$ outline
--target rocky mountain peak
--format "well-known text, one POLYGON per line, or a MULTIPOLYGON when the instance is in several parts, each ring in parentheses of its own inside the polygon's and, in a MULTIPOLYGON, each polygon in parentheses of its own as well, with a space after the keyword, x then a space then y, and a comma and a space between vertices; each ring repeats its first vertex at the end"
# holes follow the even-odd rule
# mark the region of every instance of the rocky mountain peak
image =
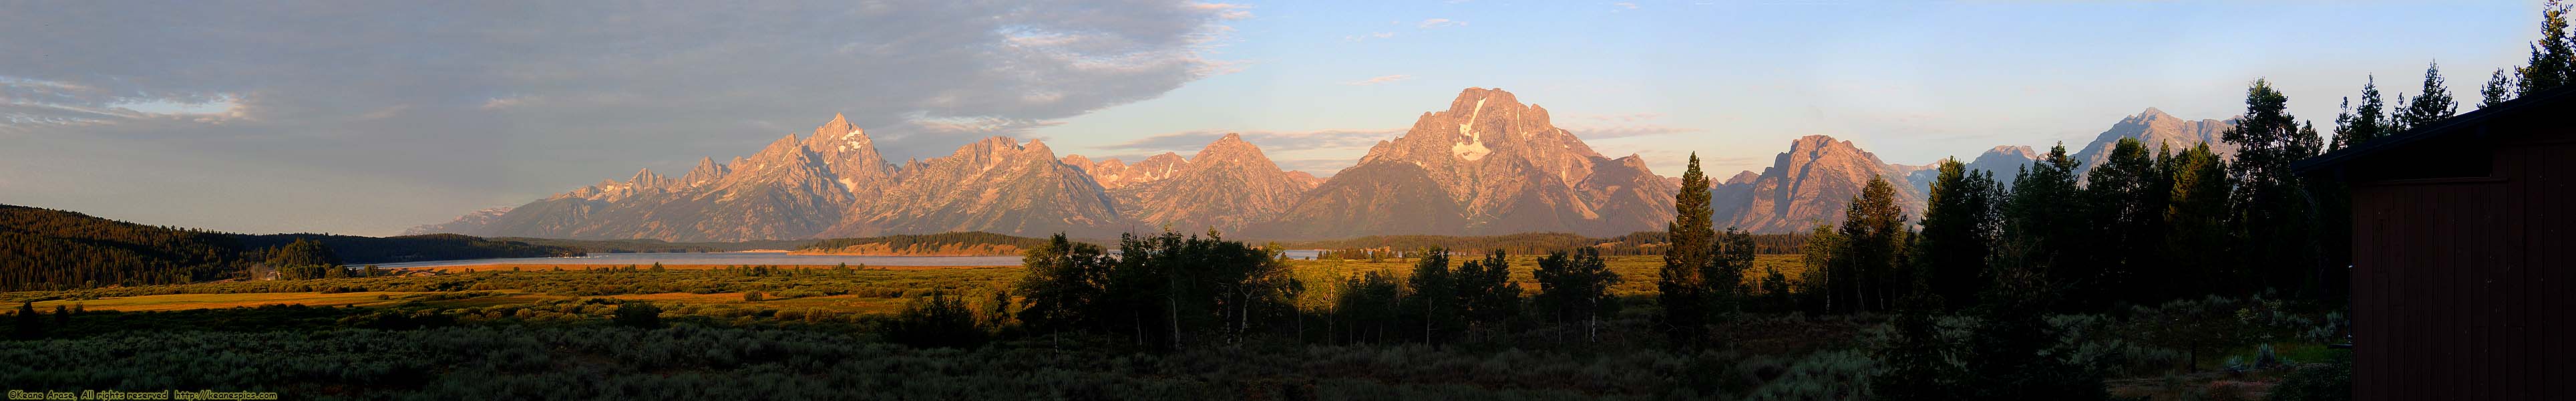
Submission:
POLYGON ((723 165, 716 164, 711 157, 702 157, 701 162, 681 179, 682 185, 691 187, 707 185, 722 179, 729 170, 723 165))
POLYGON ((647 168, 638 170, 640 171, 628 182, 638 188, 643 188, 659 190, 670 190, 679 183, 653 173, 647 168))
POLYGON ((2158 109, 2150 107, 2138 114, 2127 116, 2098 135, 2094 141, 2076 150, 2072 156, 2078 163, 2078 172, 2087 172, 2108 160, 2110 152, 2121 138, 2136 138, 2146 146, 2150 153, 2162 148, 2177 151, 2204 143, 2209 144, 2213 152, 2231 160, 2238 147, 2222 140, 2223 133, 2234 125, 2234 121, 2210 119, 2189 120, 2169 115, 2158 109))
POLYGON ((852 134, 861 131, 846 120, 845 115, 836 112, 833 118, 815 130, 814 137, 819 138, 836 138, 841 137, 846 134, 852 134))
POLYGON ((1735 175, 1723 181, 1723 184, 1732 185, 1741 185, 1750 184, 1761 176, 1755 172, 1749 171, 1741 171, 1735 175))
POLYGON ((1230 133, 1206 146, 1187 161, 1191 163, 1204 163, 1215 161, 1255 158, 1266 164, 1268 160, 1258 147, 1241 139, 1240 134, 1230 133))
POLYGON ((2025 161, 2038 159, 2041 155, 2028 145, 1999 145, 1978 156, 1976 160, 1982 161, 1991 158, 2016 158, 2025 161))
POLYGON ((2148 107, 2139 113, 2128 116, 2122 120, 2123 123, 2142 122, 2160 120, 2170 120, 2175 118, 2169 114, 2155 107, 2148 107))
POLYGON ((1742 196, 1750 200, 1733 216, 1718 216, 1719 225, 1731 225, 1765 233, 1793 232, 1821 224, 1838 223, 1845 207, 1854 196, 1859 195, 1872 177, 1878 177, 1894 183, 1898 204, 1907 205, 1909 215, 1919 216, 1922 195, 1906 174, 1919 167, 1887 164, 1872 153, 1862 150, 1852 143, 1823 135, 1810 135, 1792 140, 1790 150, 1779 154, 1772 165, 1755 178, 1742 196))

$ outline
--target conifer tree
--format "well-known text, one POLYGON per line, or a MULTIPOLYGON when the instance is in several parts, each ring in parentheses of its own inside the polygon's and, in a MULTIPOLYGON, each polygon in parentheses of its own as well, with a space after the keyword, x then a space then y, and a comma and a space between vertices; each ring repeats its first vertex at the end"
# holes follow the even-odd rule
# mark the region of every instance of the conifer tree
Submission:
POLYGON ((1689 159, 1682 177, 1682 184, 1676 196, 1676 218, 1668 227, 1668 246, 1657 282, 1658 302, 1663 308, 1663 325, 1674 338, 1681 339, 1696 335, 1707 324, 1705 307, 1709 278, 1703 275, 1714 260, 1715 247, 1709 182, 1699 166, 1699 160, 1694 153, 1689 159))
POLYGON ((1731 227, 1718 236, 1712 262, 1701 274, 1706 283, 1704 292, 1710 313, 1720 315, 1734 312, 1740 309, 1745 298, 1744 273, 1752 268, 1757 257, 1756 245, 1750 232, 1731 227))
POLYGON ((2438 62, 2428 66, 2423 84, 2422 92, 2396 113, 2394 129, 2387 132, 2391 134, 2419 127, 2427 126, 2456 114, 2457 106, 2438 70, 2438 62))
POLYGON ((2239 146, 2236 161, 2228 166, 2234 192, 2230 203, 2232 234, 2244 244, 2239 264, 2257 268, 2256 284, 2280 289, 2294 289, 2319 260, 2311 197, 2307 183, 2290 169, 2291 163, 2318 154, 2321 141, 2310 126, 2304 126, 2286 111, 2287 97, 2271 87, 2268 81, 2258 79, 2249 87, 2246 100, 2247 110, 2237 126, 2223 133, 2223 139, 2239 146))
POLYGON ((29 339, 42 337, 44 328, 41 318, 33 307, 31 302, 22 302, 21 306, 17 311, 14 318, 14 334, 21 339, 29 339))
POLYGON ((2482 101, 2478 108, 2488 108, 2512 99, 2515 94, 2515 84, 2511 75, 2507 74, 2507 69, 2498 69, 2492 74, 2490 79, 2481 90, 2482 101))
POLYGON ((2338 149, 2351 146, 2395 132, 2389 128, 2392 123, 2386 113, 2387 107, 2375 85, 2375 77, 2370 77, 2366 82, 2361 95, 2361 104, 2356 108, 2348 103, 2351 99, 2347 98, 2343 113, 2338 116, 2333 147, 2338 149))
POLYGON ((2569 84, 2576 74, 2576 42, 2571 42, 2566 14, 2570 11, 2570 7, 2559 0, 2547 0, 2543 6, 2540 38, 2530 46, 2531 51, 2528 64, 2518 70, 2520 86, 2518 96, 2526 96, 2569 84))
POLYGON ((1914 261, 1930 296, 1948 305, 1972 305, 1975 294, 1983 289, 1983 272, 1999 227, 1996 214, 2001 195, 2000 184, 1991 178, 1991 172, 1967 169, 1963 163, 1951 157, 1939 164, 1937 177, 1932 182, 1920 233, 1916 237, 1914 261))
POLYGON ((2080 269, 2090 249, 2086 246, 2093 228, 2084 226, 2084 202, 2071 200, 2082 199, 2076 174, 2077 162, 2067 155, 2061 142, 2017 176, 2002 213, 2004 231, 1998 249, 1998 258, 2013 262, 1990 267, 2024 272, 2039 278, 2058 281, 2092 276, 2091 272, 2080 269))
POLYGON ((2234 269, 2227 257, 2231 242, 2224 226, 2233 187, 2226 176, 2228 166, 2204 142, 2174 156, 2170 173, 2170 194, 2163 216, 2166 226, 2164 253, 2178 270, 2165 275, 2170 279, 2161 287, 2168 291, 2158 297, 2167 299, 2186 296, 2199 296, 2222 291, 2233 292, 2242 288, 2232 285, 2250 282, 2251 278, 2234 269))
POLYGON ((1908 241, 1909 233, 1905 227, 1907 218, 1894 199, 1894 187, 1882 177, 1873 176, 1859 195, 1855 196, 1846 207, 1846 214, 1840 230, 1842 250, 1837 253, 1834 261, 1837 268, 1829 280, 1846 283, 1837 287, 1837 293, 1849 296, 1836 302, 1849 301, 1855 311, 1884 310, 1911 285, 1911 274, 1903 273, 1902 246, 1908 241))
POLYGON ((2092 276, 2079 279, 2091 286, 2088 291, 2077 292, 2084 298, 2074 300, 2098 306, 2124 300, 2133 300, 2158 284, 2145 279, 2160 263, 2158 250, 2164 230, 2163 216, 2170 193, 2170 177, 2159 168, 2156 158, 2161 152, 2152 153, 2136 138, 2121 138, 2103 164, 2091 171, 2084 189, 2092 214, 2089 220, 2095 238, 2092 255, 2087 262, 2093 265, 2092 276))

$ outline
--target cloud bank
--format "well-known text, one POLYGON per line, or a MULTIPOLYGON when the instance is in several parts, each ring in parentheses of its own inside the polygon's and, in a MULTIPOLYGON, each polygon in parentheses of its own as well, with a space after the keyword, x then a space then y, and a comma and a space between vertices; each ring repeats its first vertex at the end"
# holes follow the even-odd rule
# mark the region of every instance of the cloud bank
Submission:
POLYGON ((248 231, 326 231, 384 233, 468 210, 516 202, 604 177, 623 177, 638 165, 681 170, 701 156, 740 156, 785 133, 806 133, 838 111, 869 131, 891 157, 937 156, 976 136, 1013 133, 1102 108, 1144 100, 1226 69, 1209 49, 1230 32, 1222 23, 1253 17, 1250 7, 1212 3, 1104 0, 1030 3, 1003 1, 628 4, 428 2, 140 2, 0 3, 0 35, 19 39, 0 42, 0 140, 31 146, 0 147, 0 175, 62 174, 48 179, 0 180, 0 202, 41 204, 151 222, 248 231), (398 208, 338 206, 366 201, 349 193, 421 194, 398 208), (163 190, 211 194, 182 203, 101 195, 163 190), (305 185, 240 184, 264 179, 346 184, 326 191, 305 185))

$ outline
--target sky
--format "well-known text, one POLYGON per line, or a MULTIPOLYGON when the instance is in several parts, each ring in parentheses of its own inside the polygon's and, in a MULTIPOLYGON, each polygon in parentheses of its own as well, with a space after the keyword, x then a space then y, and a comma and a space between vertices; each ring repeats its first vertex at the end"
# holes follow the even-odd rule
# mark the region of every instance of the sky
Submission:
POLYGON ((1921 164, 2005 145, 2079 147, 2122 118, 2152 107, 2189 120, 2241 115, 2247 83, 2266 78, 2290 97, 2292 114, 2323 126, 2373 76, 2388 95, 2419 93, 2426 64, 2439 61, 2453 95, 2471 106, 2491 71, 2521 65, 2538 30, 2538 1, 2342 2, 2318 1, 1610 1, 966 1, 822 2, 512 2, 246 1, 0 2, 0 141, 0 203, 64 209, 141 223, 251 233, 300 232, 388 235, 483 208, 512 206, 647 168, 674 177, 703 159, 748 155, 785 134, 806 135, 839 112, 867 131, 890 160, 937 157, 987 135, 1043 140, 1059 153, 1132 160, 1167 151, 1189 154, 1227 132, 1240 132, 1284 167, 1329 176, 1469 87, 1501 88, 1550 110, 1555 123, 1607 156, 1642 155, 1659 175, 1680 175, 1684 158, 1695 152, 1715 177, 1764 167, 1796 137, 1822 134, 1850 141, 1892 163, 1921 164))

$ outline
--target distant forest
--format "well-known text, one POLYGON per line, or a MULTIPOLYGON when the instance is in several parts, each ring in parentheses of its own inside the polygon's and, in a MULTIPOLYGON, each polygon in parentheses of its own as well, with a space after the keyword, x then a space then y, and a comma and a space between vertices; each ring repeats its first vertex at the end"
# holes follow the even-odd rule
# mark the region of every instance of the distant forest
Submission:
POLYGON ((769 240, 734 242, 669 242, 653 239, 587 240, 516 237, 497 237, 492 240, 520 242, 537 245, 572 248, 591 253, 687 253, 732 252, 759 250, 791 250, 803 248, 813 240, 769 240))
POLYGON ((800 251, 825 252, 856 247, 882 247, 893 251, 950 249, 1008 247, 1016 249, 1029 249, 1048 243, 1046 239, 1011 236, 1002 234, 976 231, 932 234, 906 235, 894 235, 874 237, 829 239, 817 241, 796 249, 800 251))
POLYGON ((327 249, 300 253, 287 259, 345 261, 357 264, 444 259, 583 255, 580 249, 444 234, 382 238, 320 234, 247 235, 128 223, 66 211, 0 204, 0 288, 10 291, 171 284, 249 277, 250 271, 286 254, 278 251, 299 240, 317 242, 327 249))
POLYGON ((263 249, 283 246, 299 239, 320 242, 342 260, 351 265, 437 260, 527 257, 584 256, 586 252, 580 248, 534 244, 515 240, 491 239, 455 234, 435 234, 389 237, 373 237, 321 234, 271 234, 267 235, 236 235, 244 249, 263 249))
MULTIPOLYGON (((1324 249, 1326 259, 1367 259, 1372 254, 1384 257, 1409 258, 1411 253, 1425 248, 1443 248, 1457 253, 1480 254, 1499 250, 1514 254, 1543 254, 1548 252, 1591 247, 1606 255, 1661 255, 1669 246, 1666 232, 1640 232, 1604 238, 1589 237, 1568 233, 1548 232, 1485 236, 1395 235, 1371 236, 1347 239, 1283 243, 1282 247, 1290 249, 1324 249)), ((1786 234, 1756 234, 1752 236, 1759 254, 1799 254, 1810 234, 1804 233, 1786 234)))

